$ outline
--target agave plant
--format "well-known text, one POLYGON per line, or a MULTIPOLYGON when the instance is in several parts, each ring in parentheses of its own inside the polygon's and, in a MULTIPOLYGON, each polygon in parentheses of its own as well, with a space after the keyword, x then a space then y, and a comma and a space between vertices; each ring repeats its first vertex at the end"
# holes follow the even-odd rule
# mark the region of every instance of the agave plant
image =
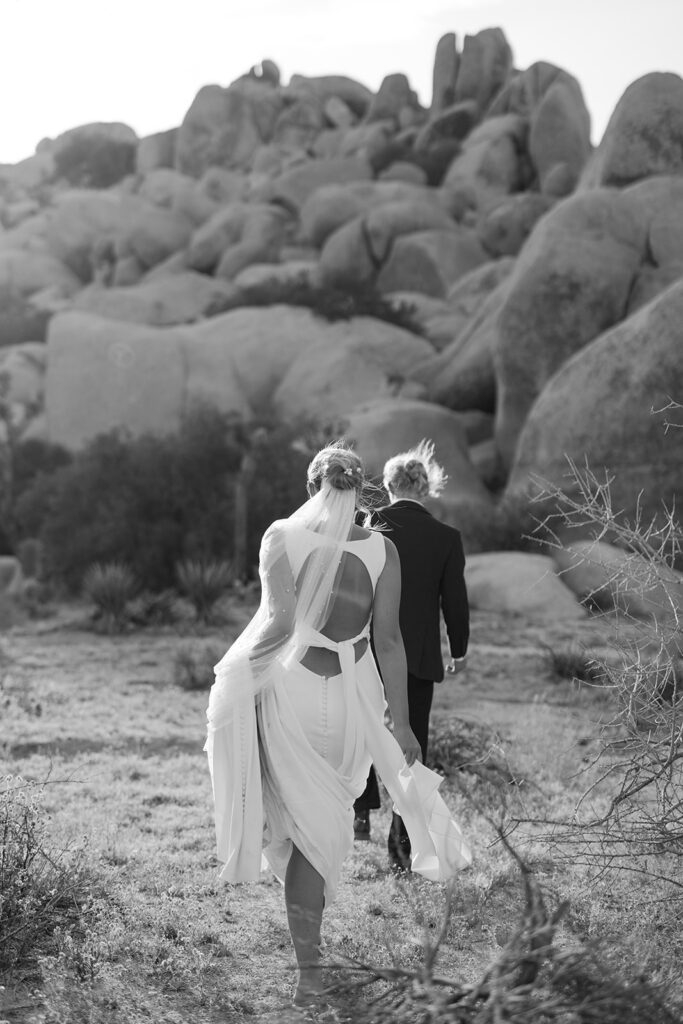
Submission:
POLYGON ((95 605, 97 618, 101 618, 105 629, 111 632, 122 630, 128 619, 128 606, 137 593, 138 587, 134 575, 125 564, 116 562, 95 563, 86 571, 83 581, 83 592, 95 605))
POLYGON ((215 560, 206 562, 199 560, 187 559, 176 564, 176 572, 179 588, 193 606, 197 620, 204 623, 210 622, 215 605, 233 584, 235 576, 232 563, 225 560, 215 560))

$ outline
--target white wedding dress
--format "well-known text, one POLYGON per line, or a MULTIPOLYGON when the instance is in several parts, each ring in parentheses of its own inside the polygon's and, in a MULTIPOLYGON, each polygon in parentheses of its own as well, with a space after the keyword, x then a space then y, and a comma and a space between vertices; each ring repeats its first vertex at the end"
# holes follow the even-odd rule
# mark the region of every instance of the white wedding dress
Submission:
MULTIPOLYGON (((354 505, 347 498, 331 536, 319 507, 309 508, 318 496, 292 517, 274 524, 264 538, 261 553, 262 604, 256 619, 218 665, 208 713, 209 731, 206 745, 214 792, 218 857, 224 864, 220 877, 229 882, 257 880, 265 861, 282 880, 294 843, 324 879, 326 906, 334 899, 343 860, 353 845, 353 801, 364 789, 370 764, 374 764, 409 832, 413 870, 433 880, 445 880, 472 862, 467 844, 439 794, 440 777, 419 763, 409 769, 399 746, 384 722, 385 696, 369 642, 373 593, 385 563, 385 537, 373 531, 364 539, 348 540, 354 505), (327 651, 328 676, 310 668, 312 649, 327 651)), ((323 513, 346 493, 322 491, 323 513)))

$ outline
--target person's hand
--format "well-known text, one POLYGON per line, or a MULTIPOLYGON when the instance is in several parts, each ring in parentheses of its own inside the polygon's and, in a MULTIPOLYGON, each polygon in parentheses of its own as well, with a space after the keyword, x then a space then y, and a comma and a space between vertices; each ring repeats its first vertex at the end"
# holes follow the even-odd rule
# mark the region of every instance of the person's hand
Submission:
POLYGON ((462 673, 466 670, 467 664, 466 658, 457 659, 451 658, 447 666, 446 670, 449 675, 457 675, 462 673))
POLYGON ((412 766, 416 760, 421 760, 421 747, 410 727, 406 725, 402 727, 394 727, 394 736, 401 748, 405 757, 408 766, 412 766))

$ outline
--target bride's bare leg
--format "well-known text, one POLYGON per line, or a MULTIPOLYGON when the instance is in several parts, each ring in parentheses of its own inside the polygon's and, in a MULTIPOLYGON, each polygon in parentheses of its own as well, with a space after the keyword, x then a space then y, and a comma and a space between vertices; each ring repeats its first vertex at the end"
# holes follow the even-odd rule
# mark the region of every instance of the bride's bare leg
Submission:
POLYGON ((289 928, 299 969, 299 980, 294 998, 295 1002, 305 1002, 308 996, 314 996, 322 991, 322 973, 320 963, 321 926, 324 903, 324 880, 296 846, 294 845, 285 876, 285 897, 289 928))

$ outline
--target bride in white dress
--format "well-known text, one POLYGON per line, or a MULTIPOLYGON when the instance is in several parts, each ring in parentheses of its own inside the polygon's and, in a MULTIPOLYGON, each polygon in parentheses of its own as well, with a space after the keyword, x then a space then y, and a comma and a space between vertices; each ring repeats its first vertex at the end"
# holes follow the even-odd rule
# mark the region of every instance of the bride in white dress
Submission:
POLYGON ((343 860, 353 844, 353 802, 363 789, 373 761, 411 837, 412 870, 434 880, 445 880, 470 863, 470 851, 437 791, 441 778, 419 763, 420 747, 409 726, 405 659, 399 626, 400 568, 394 544, 380 533, 353 524, 365 478, 357 453, 341 445, 331 445, 317 454, 308 468, 309 500, 288 519, 274 522, 263 537, 260 554, 261 604, 255 617, 217 666, 208 709, 207 751, 213 786, 218 857, 224 863, 220 877, 229 882, 253 881, 266 863, 284 883, 288 921, 299 970, 295 1003, 306 1003, 321 991, 320 936, 323 908, 334 899, 343 860), (394 734, 385 726, 384 711, 388 703, 394 734), (370 624, 380 675, 369 643, 370 624))

